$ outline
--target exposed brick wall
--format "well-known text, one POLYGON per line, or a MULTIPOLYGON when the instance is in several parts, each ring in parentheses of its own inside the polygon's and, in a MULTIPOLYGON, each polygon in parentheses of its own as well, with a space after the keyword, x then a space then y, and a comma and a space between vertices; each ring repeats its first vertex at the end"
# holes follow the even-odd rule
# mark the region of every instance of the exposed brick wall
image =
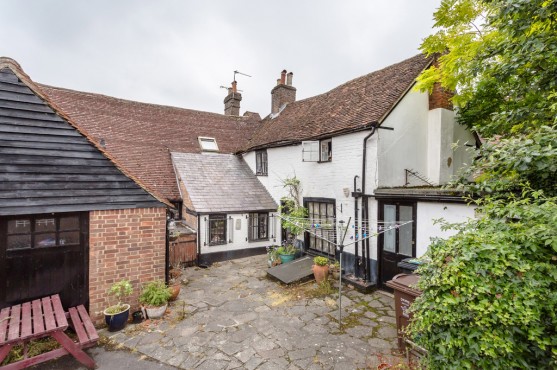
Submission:
POLYGON ((194 210, 193 204, 189 196, 189 193, 180 178, 179 183, 180 189, 182 196, 183 200, 182 207, 182 219, 185 220, 186 224, 195 230, 197 230, 197 216, 188 213, 186 209, 194 210))
POLYGON ((429 97, 429 111, 438 108, 442 108, 450 110, 453 110, 453 106, 451 100, 454 95, 452 91, 444 89, 439 83, 435 83, 432 91, 429 97))
POLYGON ((90 242, 89 283, 90 313, 95 324, 101 324, 104 318, 102 311, 115 302, 109 301, 107 291, 114 282, 123 279, 131 280, 134 290, 134 295, 125 303, 130 303, 133 309, 138 306, 138 298, 141 285, 155 279, 164 279, 165 269, 165 246, 166 208, 140 208, 134 209, 96 211, 90 212, 90 242))
POLYGON ((272 98, 272 108, 271 113, 277 113, 280 109, 285 103, 293 103, 296 99, 296 88, 283 84, 279 84, 273 88, 271 92, 272 98))

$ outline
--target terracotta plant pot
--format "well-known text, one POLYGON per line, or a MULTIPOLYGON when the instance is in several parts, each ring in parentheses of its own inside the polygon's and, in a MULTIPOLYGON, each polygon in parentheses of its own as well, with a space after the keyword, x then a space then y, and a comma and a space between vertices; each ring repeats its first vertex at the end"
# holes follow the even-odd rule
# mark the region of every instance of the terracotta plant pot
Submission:
POLYGON ((178 282, 171 285, 169 287, 171 290, 171 295, 169 299, 171 301, 172 301, 176 300, 180 292, 181 288, 181 284, 178 282))
POLYGON ((329 267, 328 265, 322 266, 316 265, 312 265, 312 270, 314 274, 315 279, 317 283, 321 283, 327 280, 329 271, 329 267))

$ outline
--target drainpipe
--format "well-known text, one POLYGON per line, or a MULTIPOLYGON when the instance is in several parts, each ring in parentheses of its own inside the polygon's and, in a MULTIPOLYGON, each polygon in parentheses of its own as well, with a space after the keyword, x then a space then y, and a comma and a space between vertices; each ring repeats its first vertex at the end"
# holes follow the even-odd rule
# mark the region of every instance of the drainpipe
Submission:
POLYGON ((359 196, 357 186, 357 181, 358 175, 354 175, 354 182, 353 195, 355 199, 354 202, 354 212, 355 238, 355 253, 354 270, 354 274, 357 278, 359 274, 359 265, 358 261, 359 253, 358 249, 359 247, 359 242, 358 237, 359 239, 358 226, 358 198, 359 196))
POLYGON ((168 285, 169 279, 169 272, 170 258, 169 253, 170 255, 169 240, 169 222, 171 218, 171 214, 167 208, 166 216, 165 225, 165 281, 168 285))
POLYGON ((196 236, 197 242, 197 266, 201 265, 200 264, 200 258, 201 246, 200 237, 201 231, 200 233, 201 227, 201 216, 198 212, 197 217, 197 238, 196 236))
MULTIPOLYGON (((365 222, 366 237, 367 235, 368 237, 370 232, 369 227, 369 215, 368 198, 366 195, 366 190, 365 186, 366 182, 366 173, 367 151, 367 143, 368 139, 372 137, 376 131, 378 125, 373 125, 371 131, 363 140, 363 149, 362 172, 362 231, 365 222)), ((370 280, 369 261, 368 261, 370 253, 369 238, 362 241, 362 256, 364 263, 364 278, 365 282, 369 282, 370 280)), ((361 231, 362 236, 363 238, 363 234, 361 231)))

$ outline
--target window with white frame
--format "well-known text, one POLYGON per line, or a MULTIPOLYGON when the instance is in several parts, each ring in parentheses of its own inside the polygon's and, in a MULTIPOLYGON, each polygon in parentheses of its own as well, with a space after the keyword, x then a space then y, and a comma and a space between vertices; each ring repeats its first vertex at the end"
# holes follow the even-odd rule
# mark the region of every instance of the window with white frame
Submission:
POLYGON ((302 146, 303 162, 328 162, 332 161, 332 139, 331 138, 318 141, 303 141, 302 146))
POLYGON ((219 149, 215 138, 207 137, 198 137, 198 139, 200 146, 203 151, 211 151, 215 152, 219 151, 219 149))
POLYGON ((249 213, 249 233, 248 237, 249 241, 253 241, 268 240, 268 220, 269 218, 268 213, 249 213))
POLYGON ((267 151, 265 150, 257 150, 255 154, 256 156, 256 175, 261 175, 266 176, 268 173, 268 168, 267 151))

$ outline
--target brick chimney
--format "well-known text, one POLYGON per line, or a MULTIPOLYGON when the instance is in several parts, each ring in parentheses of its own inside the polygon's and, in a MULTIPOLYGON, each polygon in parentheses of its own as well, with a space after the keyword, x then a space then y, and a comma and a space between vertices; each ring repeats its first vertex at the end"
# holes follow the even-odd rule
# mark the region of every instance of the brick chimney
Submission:
MULTIPOLYGON (((428 145, 427 156, 427 161, 428 165, 427 176, 433 183, 441 185, 446 184, 450 179, 454 172, 454 166, 452 166, 454 151, 452 145, 454 141, 455 117, 451 100, 454 92, 444 89, 439 83, 435 83, 429 97, 429 106, 427 134, 428 145)), ((436 60, 433 65, 438 65, 436 60)))
POLYGON ((282 70, 280 79, 277 79, 277 86, 274 87, 271 92, 272 98, 272 106, 271 113, 274 114, 278 113, 281 108, 286 104, 296 101, 296 88, 292 86, 292 82, 293 74, 292 72, 287 73, 287 70, 282 70))
POLYGON ((225 108, 224 113, 225 115, 240 116, 240 103, 242 99, 241 93, 237 92, 237 82, 233 81, 230 88, 228 88, 228 94, 224 100, 225 108))

